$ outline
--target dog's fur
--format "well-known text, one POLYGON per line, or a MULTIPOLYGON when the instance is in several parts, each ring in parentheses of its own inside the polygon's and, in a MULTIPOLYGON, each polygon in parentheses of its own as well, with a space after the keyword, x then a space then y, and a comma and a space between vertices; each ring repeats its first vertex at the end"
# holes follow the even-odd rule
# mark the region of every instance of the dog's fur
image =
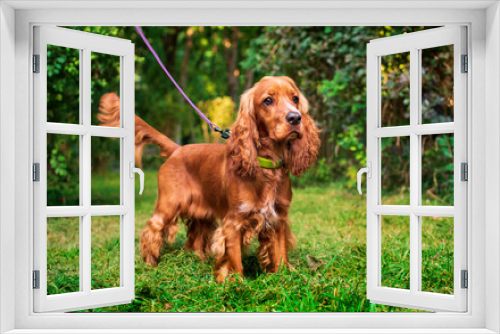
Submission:
MULTIPOLYGON (((180 216, 187 223, 188 231, 187 249, 194 250, 203 260, 210 249, 215 256, 215 271, 217 283, 223 282, 231 272, 243 275, 242 250, 254 236, 258 238, 260 245, 258 252, 259 261, 264 270, 275 273, 282 264, 288 265, 287 254, 294 242, 294 237, 290 231, 288 213, 292 196, 290 172, 297 177, 310 167, 316 158, 320 142, 317 128, 308 113, 308 103, 291 78, 286 77, 265 77, 242 95, 237 119, 231 129, 232 133, 226 144, 198 144, 179 146, 135 115, 136 164, 140 165, 142 150, 145 144, 152 143, 159 146, 163 155, 169 159, 159 169, 158 184, 159 194, 155 212, 144 229, 140 240, 141 250, 144 261, 156 267, 165 238, 170 243, 174 241, 177 231, 177 220, 180 216), (285 166, 275 169, 267 169, 259 166, 258 155, 276 162, 283 160, 285 166), (284 119, 289 112, 300 112, 302 119, 299 125, 292 125, 284 119), (273 102, 268 104, 270 96, 273 102)), ((119 97, 112 92, 101 97, 99 120, 106 126, 119 126, 119 97)))

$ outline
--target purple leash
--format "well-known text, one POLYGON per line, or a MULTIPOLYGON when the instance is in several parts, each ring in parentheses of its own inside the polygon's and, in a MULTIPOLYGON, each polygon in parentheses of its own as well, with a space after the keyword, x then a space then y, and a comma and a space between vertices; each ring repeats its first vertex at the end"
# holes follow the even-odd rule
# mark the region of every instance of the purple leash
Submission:
POLYGON ((150 44, 139 26, 135 26, 135 28, 156 59, 159 64, 166 74, 171 81, 183 96, 186 100, 206 123, 208 124, 212 131, 220 132, 223 139, 229 139, 230 133, 229 129, 223 130, 220 129, 205 116, 195 105, 189 98, 182 89, 177 83, 169 72, 166 68, 153 48, 150 44))

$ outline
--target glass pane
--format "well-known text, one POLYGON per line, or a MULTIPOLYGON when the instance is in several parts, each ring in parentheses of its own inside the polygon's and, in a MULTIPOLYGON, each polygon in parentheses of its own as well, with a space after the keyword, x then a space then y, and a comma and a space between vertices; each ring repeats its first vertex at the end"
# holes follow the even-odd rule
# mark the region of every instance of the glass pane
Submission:
POLYGON ((50 295, 79 291, 79 235, 80 217, 72 217, 70 218, 47 218, 47 294, 50 295))
POLYGON ((381 276, 381 286, 390 287, 404 289, 410 289, 410 218, 407 216, 381 216, 381 253, 382 257, 381 276))
POLYGON ((47 121, 51 122, 79 124, 80 118, 79 80, 80 76, 79 63, 80 50, 52 45, 47 45, 47 121))
POLYGON ((91 85, 91 103, 92 107, 91 124, 95 125, 99 125, 100 123, 97 118, 101 96, 107 93, 115 93, 120 97, 120 57, 117 56, 93 52, 91 54, 91 70, 92 74, 91 85))
POLYGON ((410 53, 406 52, 381 57, 381 126, 391 126, 410 125, 410 120, 410 53))
POLYGON ((120 286, 120 216, 93 216, 91 219, 91 240, 92 244, 91 248, 92 278, 92 290, 102 289, 120 286))
POLYGON ((410 205, 409 187, 410 157, 410 138, 406 136, 404 137, 395 137, 381 138, 381 158, 382 194, 382 205, 410 205))
POLYGON ((454 288, 454 219, 449 217, 421 217, 422 263, 422 291, 442 293, 445 294, 453 294, 454 288))
POLYGON ((121 183, 120 180, 120 145, 121 139, 117 138, 97 137, 91 137, 91 156, 92 160, 91 171, 91 205, 121 205, 120 190, 121 183))
POLYGON ((421 50, 422 82, 422 124, 430 123, 453 122, 454 120, 454 65, 454 45, 450 45, 421 50))
POLYGON ((79 136, 75 135, 47 134, 47 206, 76 206, 80 205, 79 183, 79 136))
POLYGON ((426 135, 422 136, 422 205, 435 205, 454 206, 454 134, 441 134, 439 135, 426 135))

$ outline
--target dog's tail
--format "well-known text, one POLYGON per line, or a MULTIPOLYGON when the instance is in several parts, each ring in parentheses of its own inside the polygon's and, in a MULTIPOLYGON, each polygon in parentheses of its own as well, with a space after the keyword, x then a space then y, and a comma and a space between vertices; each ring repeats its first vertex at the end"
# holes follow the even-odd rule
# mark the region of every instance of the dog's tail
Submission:
MULTIPOLYGON (((148 143, 154 144, 160 147, 162 156, 168 157, 181 146, 171 140, 166 136, 155 129, 135 114, 135 162, 138 167, 142 169, 142 155, 144 146, 148 143)), ((100 102, 99 113, 97 117, 102 126, 119 127, 120 125, 120 100, 116 93, 107 93, 102 96, 100 102)))

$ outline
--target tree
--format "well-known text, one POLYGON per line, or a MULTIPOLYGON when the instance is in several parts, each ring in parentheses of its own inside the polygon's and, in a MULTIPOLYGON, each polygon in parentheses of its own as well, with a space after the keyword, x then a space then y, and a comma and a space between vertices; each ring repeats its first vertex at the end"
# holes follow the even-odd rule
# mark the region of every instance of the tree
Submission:
MULTIPOLYGON (((143 31, 169 70, 193 102, 202 106, 202 112, 221 116, 225 123, 236 110, 240 94, 265 75, 286 75, 293 78, 310 103, 310 112, 322 130, 319 162, 311 172, 302 178, 305 183, 316 181, 347 180, 353 185, 357 170, 366 163, 365 141, 366 103, 366 45, 370 40, 424 29, 424 27, 213 27, 144 27, 143 31), (214 108, 223 105, 224 112, 217 113, 214 108), (234 104, 227 103, 227 96, 234 104)), ((135 113, 181 144, 202 142, 208 139, 204 123, 191 108, 161 70, 155 59, 133 27, 72 27, 83 31, 129 39, 135 43, 136 83, 135 113)), ((79 50, 49 50, 48 77, 48 121, 78 123, 79 67, 79 50)), ((422 78, 423 82, 423 122, 451 121, 453 117, 453 52, 446 48, 423 50, 422 78)), ((383 125, 397 125, 407 122, 407 112, 393 112, 408 109, 408 88, 409 59, 402 54, 383 58, 383 125)), ((440 196, 452 185, 453 175, 450 171, 449 155, 453 153, 453 136, 425 137, 424 160, 438 167, 423 171, 423 183, 430 196, 440 196)), ((93 124, 97 124, 96 116, 100 96, 109 91, 119 91, 119 64, 113 56, 92 54, 92 110, 93 124)), ((385 144, 384 166, 395 166, 383 172, 385 180, 400 180, 386 183, 399 187, 408 185, 407 168, 400 161, 406 151, 404 140, 394 140, 385 144), (392 152, 400 152, 399 158, 392 152)), ((110 146, 92 153, 93 168, 104 171, 112 169, 113 161, 109 159, 109 153, 115 154, 116 149, 110 146)), ((158 168, 163 161, 153 146, 145 149, 143 163, 146 168, 158 168)), ((72 146, 50 138, 48 151, 61 156, 61 146, 70 151, 72 146)), ((72 164, 62 163, 50 153, 55 169, 64 167, 69 174, 78 175, 72 164)))

